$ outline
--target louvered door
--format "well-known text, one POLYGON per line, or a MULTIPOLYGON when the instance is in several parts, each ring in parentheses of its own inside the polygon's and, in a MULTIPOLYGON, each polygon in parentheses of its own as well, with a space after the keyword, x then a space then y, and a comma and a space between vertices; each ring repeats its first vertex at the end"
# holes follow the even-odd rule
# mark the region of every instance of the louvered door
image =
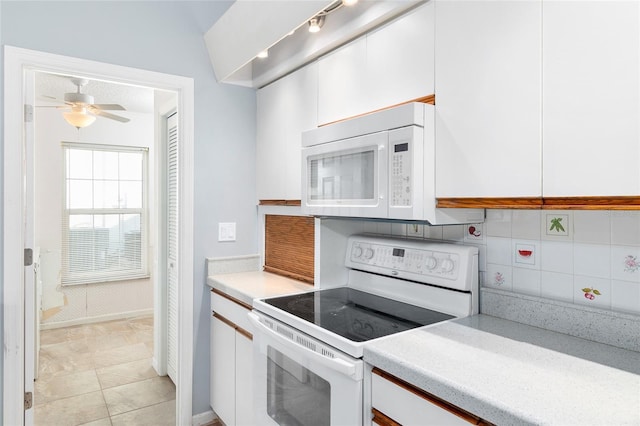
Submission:
POLYGON ((178 214, 178 146, 179 135, 177 122, 177 112, 167 118, 167 210, 166 214, 167 220, 167 284, 168 318, 167 323, 168 327, 167 371, 170 378, 177 384, 177 340, 178 288, 178 236, 177 232, 178 214))

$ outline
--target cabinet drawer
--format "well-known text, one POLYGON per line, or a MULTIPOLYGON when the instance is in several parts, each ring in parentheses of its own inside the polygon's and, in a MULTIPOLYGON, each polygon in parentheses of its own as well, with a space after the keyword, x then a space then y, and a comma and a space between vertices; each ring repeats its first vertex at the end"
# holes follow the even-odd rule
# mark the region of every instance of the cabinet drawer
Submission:
POLYGON ((248 314, 250 309, 239 301, 236 301, 231 297, 212 290, 211 297, 211 307, 212 311, 225 318, 246 331, 253 334, 253 329, 248 318, 248 314))
POLYGON ((372 423, 387 425, 391 424, 412 425, 455 425, 488 424, 479 418, 420 389, 415 387, 380 370, 374 369, 372 373, 372 407, 377 414, 372 423), (384 416, 379 416, 380 412, 384 416))

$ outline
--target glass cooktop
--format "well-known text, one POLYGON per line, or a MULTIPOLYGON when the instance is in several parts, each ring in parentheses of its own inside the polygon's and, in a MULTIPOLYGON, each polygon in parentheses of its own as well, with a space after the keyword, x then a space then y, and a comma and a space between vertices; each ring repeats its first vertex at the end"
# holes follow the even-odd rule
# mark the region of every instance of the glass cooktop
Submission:
POLYGON ((382 297, 346 287, 340 287, 287 296, 265 299, 264 302, 348 339, 357 342, 361 342, 454 318, 453 316, 382 297))

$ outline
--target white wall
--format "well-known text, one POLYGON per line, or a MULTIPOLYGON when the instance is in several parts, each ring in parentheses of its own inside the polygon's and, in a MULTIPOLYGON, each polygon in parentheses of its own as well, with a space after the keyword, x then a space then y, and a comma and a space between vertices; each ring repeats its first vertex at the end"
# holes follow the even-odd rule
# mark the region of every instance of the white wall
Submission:
MULTIPOLYGON (((149 148, 148 157, 149 172, 148 191, 150 209, 155 205, 153 176, 154 154, 154 114, 127 112, 122 114, 131 119, 127 124, 99 117, 91 126, 79 130, 66 123, 60 111, 55 108, 35 108, 34 116, 35 132, 35 206, 34 211, 35 245, 41 249, 41 274, 43 289, 43 310, 42 323, 50 326, 57 323, 77 322, 103 316, 134 314, 153 308, 153 288, 154 276, 148 279, 67 286, 61 288, 61 225, 63 205, 62 199, 63 161, 61 141, 145 147, 149 148)), ((155 223, 149 222, 149 253, 153 253, 153 248, 156 244, 155 223)))
POLYGON ((0 43, 8 45, 189 77, 195 81, 194 227, 194 348, 193 413, 201 413, 209 410, 209 332, 210 298, 205 275, 205 258, 256 253, 257 247, 255 187, 255 92, 251 89, 219 84, 215 80, 203 39, 204 34, 232 3, 225 1, 113 1, 103 2, 27 1, 4 1, 0 1, 0 43), (237 222, 237 241, 232 243, 217 243, 217 222, 237 222))

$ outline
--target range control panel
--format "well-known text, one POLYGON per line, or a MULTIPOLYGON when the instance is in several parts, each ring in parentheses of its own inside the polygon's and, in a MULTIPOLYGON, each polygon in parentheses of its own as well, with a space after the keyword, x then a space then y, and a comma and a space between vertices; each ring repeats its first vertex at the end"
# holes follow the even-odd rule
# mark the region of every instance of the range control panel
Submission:
POLYGON ((346 258, 346 266, 356 269, 427 283, 463 290, 467 290, 469 283, 469 276, 477 264, 478 251, 477 247, 421 240, 398 239, 363 235, 350 236, 346 258))

